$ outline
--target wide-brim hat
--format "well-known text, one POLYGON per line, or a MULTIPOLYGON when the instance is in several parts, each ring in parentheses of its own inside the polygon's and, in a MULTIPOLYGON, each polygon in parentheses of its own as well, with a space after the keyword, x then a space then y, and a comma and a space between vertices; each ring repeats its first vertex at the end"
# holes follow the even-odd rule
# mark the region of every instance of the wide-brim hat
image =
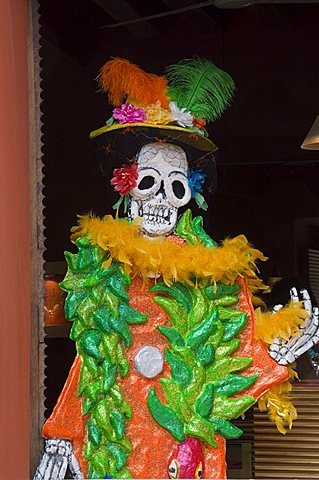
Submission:
POLYGON ((147 73, 139 67, 124 59, 115 58, 107 62, 101 69, 98 79, 102 90, 108 94, 110 104, 115 106, 112 116, 107 120, 105 125, 91 132, 90 137, 96 141, 96 156, 104 175, 108 175, 114 166, 132 161, 144 144, 152 142, 173 143, 181 146, 186 153, 190 166, 198 165, 210 178, 207 183, 211 183, 215 172, 214 153, 218 148, 208 136, 206 124, 219 118, 230 102, 235 88, 234 82, 228 74, 217 67, 209 60, 196 58, 185 60, 167 67, 165 77, 147 73))

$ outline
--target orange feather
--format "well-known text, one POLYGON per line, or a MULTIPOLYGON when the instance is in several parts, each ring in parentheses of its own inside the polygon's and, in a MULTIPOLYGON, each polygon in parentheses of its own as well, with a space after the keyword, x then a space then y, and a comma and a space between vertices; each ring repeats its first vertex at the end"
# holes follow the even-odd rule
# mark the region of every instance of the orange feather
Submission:
POLYGON ((134 103, 141 105, 149 105, 160 101, 162 108, 168 108, 169 100, 166 95, 167 83, 167 79, 164 77, 146 73, 141 68, 125 59, 116 58, 109 61, 101 68, 98 80, 102 90, 108 93, 109 100, 114 106, 119 106, 128 98, 134 103))

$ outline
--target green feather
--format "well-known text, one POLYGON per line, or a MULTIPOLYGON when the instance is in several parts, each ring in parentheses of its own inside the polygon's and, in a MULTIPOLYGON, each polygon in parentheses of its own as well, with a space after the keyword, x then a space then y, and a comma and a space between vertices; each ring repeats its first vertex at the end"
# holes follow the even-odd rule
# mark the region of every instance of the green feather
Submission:
POLYGON ((166 74, 169 81, 169 87, 168 92, 170 99, 176 103, 179 108, 184 108, 192 113, 197 118, 203 118, 209 121, 213 121, 220 117, 229 104, 235 89, 235 85, 233 79, 225 72, 218 68, 210 61, 206 59, 195 58, 184 60, 176 64, 167 67, 166 74))

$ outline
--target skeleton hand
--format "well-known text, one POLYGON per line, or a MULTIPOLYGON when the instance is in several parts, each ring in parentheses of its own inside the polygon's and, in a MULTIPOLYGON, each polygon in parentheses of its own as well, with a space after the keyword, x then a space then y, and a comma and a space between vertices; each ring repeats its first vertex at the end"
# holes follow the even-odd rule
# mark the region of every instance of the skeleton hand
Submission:
POLYGON ((71 441, 60 439, 50 439, 45 441, 45 450, 40 463, 34 476, 34 480, 64 480, 68 467, 72 475, 72 478, 78 480, 83 480, 84 478, 79 465, 73 452, 71 441))
MULTIPOLYGON (((290 339, 286 340, 276 338, 273 343, 269 348, 269 354, 279 365, 287 365, 292 363, 299 357, 319 341, 319 308, 317 307, 312 308, 310 297, 308 291, 304 289, 300 292, 302 296, 305 310, 309 313, 309 318, 305 320, 304 324, 300 329, 299 333, 290 339)), ((294 286, 290 291, 291 299, 295 302, 299 301, 298 293, 294 286)), ((282 308, 282 305, 276 305, 272 312, 276 312, 282 308)))

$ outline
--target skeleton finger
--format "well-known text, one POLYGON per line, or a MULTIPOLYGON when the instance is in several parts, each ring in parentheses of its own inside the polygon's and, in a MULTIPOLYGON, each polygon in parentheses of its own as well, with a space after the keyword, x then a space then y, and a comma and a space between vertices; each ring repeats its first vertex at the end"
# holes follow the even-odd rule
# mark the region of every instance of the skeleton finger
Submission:
POLYGON ((275 305, 272 309, 272 313, 276 313, 277 312, 284 307, 283 306, 282 304, 279 304, 275 305))
POLYGON ((42 480, 45 478, 45 474, 47 471, 51 473, 52 468, 52 464, 51 457, 46 453, 45 452, 38 467, 34 476, 34 480, 42 480))
POLYGON ((69 468, 71 473, 74 480, 83 480, 84 478, 78 462, 73 452, 72 452, 69 464, 69 468))
POLYGON ((300 292, 302 296, 304 308, 308 313, 310 317, 312 313, 312 304, 309 293, 306 289, 302 289, 300 292))
POLYGON ((54 457, 55 462, 54 463, 51 476, 47 478, 57 480, 62 480, 66 477, 65 476, 68 464, 68 460, 67 457, 58 455, 57 457, 54 457))
POLYGON ((295 352, 296 358, 300 357, 300 356, 314 346, 314 344, 318 342, 319 338, 317 335, 309 340, 304 344, 299 347, 295 352))
POLYGON ((290 290, 290 296, 292 301, 296 303, 299 302, 299 298, 297 290, 295 287, 292 287, 290 290))

